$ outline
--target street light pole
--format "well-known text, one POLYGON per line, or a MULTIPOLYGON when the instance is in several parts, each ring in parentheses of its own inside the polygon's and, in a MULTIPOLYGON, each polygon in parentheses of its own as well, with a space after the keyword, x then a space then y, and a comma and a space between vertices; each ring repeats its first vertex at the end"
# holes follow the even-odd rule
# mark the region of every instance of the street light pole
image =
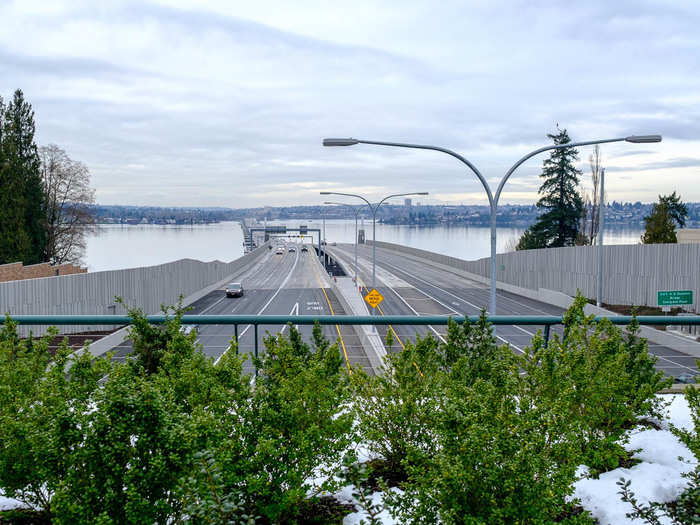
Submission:
POLYGON ((323 146, 350 146, 358 144, 365 144, 439 151, 455 157, 473 171, 480 181, 488 197, 490 208, 491 249, 490 266, 490 299, 489 314, 496 315, 496 242, 497 208, 499 199, 505 184, 514 171, 528 159, 544 151, 589 145, 624 141, 634 143, 646 143, 661 142, 662 138, 660 135, 645 135, 643 136, 631 136, 609 139, 587 141, 548 146, 537 149, 524 156, 510 168, 500 182, 495 195, 492 193, 490 185, 476 167, 468 160, 456 152, 438 146, 391 142, 363 140, 351 138, 327 138, 323 140, 323 146))
POLYGON ((597 253, 598 257, 597 280, 597 296, 596 305, 601 308, 602 305, 603 281, 603 243, 604 221, 604 208, 605 204, 604 191, 604 183, 605 169, 602 169, 601 172, 599 210, 598 244, 597 253))
POLYGON ((377 211, 380 205, 391 198, 418 195, 428 195, 428 192, 418 192, 395 194, 389 195, 380 200, 374 207, 367 198, 357 194, 337 192, 321 191, 320 195, 337 195, 358 198, 365 202, 372 212, 373 216, 373 228, 372 271, 372 288, 376 289, 376 217, 377 211))
MULTIPOLYGON (((355 216, 355 224, 354 247, 354 282, 357 287, 358 279, 358 216, 361 209, 360 207, 356 207, 353 212, 355 216)), ((330 205, 336 205, 347 206, 347 203, 335 202, 331 202, 327 201, 323 204, 330 205)))

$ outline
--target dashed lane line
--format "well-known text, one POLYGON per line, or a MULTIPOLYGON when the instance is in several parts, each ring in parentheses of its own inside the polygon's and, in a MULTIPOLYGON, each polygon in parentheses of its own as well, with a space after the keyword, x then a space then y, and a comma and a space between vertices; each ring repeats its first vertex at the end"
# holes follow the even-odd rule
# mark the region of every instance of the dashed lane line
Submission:
MULTIPOLYGON (((296 256, 292 267, 287 275, 275 292, 269 299, 262 308, 258 311, 256 315, 261 315, 263 311, 267 308, 287 283, 291 277, 298 262, 299 256, 297 251, 296 256)), ((239 335, 237 342, 239 341, 252 325, 248 324, 245 328, 239 335)), ((230 344, 225 351, 214 361, 214 365, 216 365, 227 351, 230 350, 230 344)))
MULTIPOLYGON (((414 287, 416 290, 425 295, 439 304, 458 315, 462 315, 454 309, 426 292, 420 288, 414 287)), ((408 304, 408 302, 390 286, 385 283, 383 284, 394 293, 410 309, 415 313, 413 314, 420 316, 416 310, 408 304)), ((498 335, 494 331, 494 336, 521 353, 525 353, 520 347, 498 335)), ((431 325, 428 326, 444 344, 445 340, 431 325)), ((438 289, 443 290, 439 287, 428 283, 422 279, 416 277, 417 280, 424 282, 438 289)), ((462 300, 462 299, 447 291, 442 290, 458 299, 462 300)), ((405 274, 414 277, 408 272, 403 271, 405 274)), ((386 263, 382 263, 389 266, 393 266, 386 263)), ((530 335, 534 335, 527 332, 530 335)))

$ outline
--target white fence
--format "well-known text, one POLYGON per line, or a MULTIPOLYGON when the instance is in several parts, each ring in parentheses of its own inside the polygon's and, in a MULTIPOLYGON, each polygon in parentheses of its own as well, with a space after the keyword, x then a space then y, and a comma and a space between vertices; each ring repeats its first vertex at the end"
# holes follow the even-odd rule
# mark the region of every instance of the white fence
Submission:
MULTIPOLYGON (((699 313, 700 277, 700 244, 661 244, 613 245, 603 247, 604 259, 603 302, 609 304, 644 305, 657 306, 657 292, 661 290, 692 290, 694 303, 690 308, 699 313)), ((583 246, 520 251, 496 255, 497 281, 535 290, 542 288, 559 291, 574 296, 579 288, 586 297, 595 298, 597 287, 597 247, 583 246)), ((415 255, 446 264, 485 277, 490 277, 490 258, 469 261, 405 246, 377 241, 377 246, 415 255)))
MULTIPOLYGON (((171 305, 176 303, 180 295, 188 296, 241 270, 254 262, 269 250, 264 246, 229 263, 217 261, 207 262, 185 259, 155 266, 14 281, 0 283, 0 313, 50 315, 125 314, 123 307, 115 303, 115 296, 122 297, 127 305, 140 308, 147 314, 158 313, 162 304, 171 305)), ((60 328, 62 332, 79 332, 89 330, 102 330, 114 328, 113 326, 67 326, 60 328)), ((44 333, 46 327, 35 326, 30 329, 35 334, 44 333)), ((26 335, 30 328, 22 325, 20 333, 26 335)))

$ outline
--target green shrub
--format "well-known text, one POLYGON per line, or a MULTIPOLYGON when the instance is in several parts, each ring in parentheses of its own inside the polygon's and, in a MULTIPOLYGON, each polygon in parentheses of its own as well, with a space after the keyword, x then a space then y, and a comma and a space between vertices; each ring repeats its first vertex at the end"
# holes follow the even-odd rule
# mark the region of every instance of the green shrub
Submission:
POLYGON ((632 324, 626 335, 607 319, 595 323, 592 316, 585 316, 583 310, 586 300, 579 294, 564 317, 564 338, 554 336, 547 346, 539 335, 534 338, 521 359, 525 388, 540 407, 548 409, 561 432, 578 437, 580 454, 569 458, 570 461, 580 461, 590 467, 594 473, 617 468, 621 459, 628 459, 628 454, 622 446, 626 438, 625 431, 642 416, 659 415, 662 401, 654 394, 672 382, 654 369, 656 358, 648 353, 646 340, 636 337, 637 323, 632 324))
POLYGON ((432 429, 440 393, 438 372, 440 364, 436 341, 431 335, 425 338, 418 338, 415 343, 407 342, 403 351, 387 354, 383 369, 377 376, 370 376, 359 370, 352 372, 353 393, 353 414, 359 425, 360 440, 372 453, 377 454, 388 463, 387 468, 402 473, 404 461, 421 462, 424 457, 431 454, 434 448, 434 433, 432 429))
MULTIPOLYGON (((150 347, 158 357, 157 368, 146 367, 138 357, 129 363, 116 364, 107 359, 95 359, 87 352, 72 354, 64 343, 51 361, 47 348, 49 337, 39 340, 20 341, 11 322, 7 322, 0 335, 0 367, 2 406, 0 410, 0 486, 10 496, 39 507, 57 523, 94 523, 165 522, 182 515, 183 502, 175 495, 179 479, 187 475, 194 466, 194 453, 222 435, 221 416, 238 399, 248 400, 249 380, 241 375, 241 361, 232 352, 216 366, 194 346, 194 334, 183 335, 178 328, 182 308, 174 307, 175 316, 150 347)), ((154 333, 141 312, 132 310, 134 340, 148 341, 154 333)))
MULTIPOLYGON (((235 502, 243 497, 246 513, 258 516, 266 523, 296 523, 302 502, 337 486, 331 475, 340 469, 343 452, 351 442, 352 417, 346 407, 348 400, 348 380, 337 344, 331 345, 323 338, 319 325, 314 326, 314 349, 301 340, 299 332, 290 324, 288 336, 268 336, 265 341, 266 351, 263 357, 255 361, 260 374, 247 402, 223 415, 223 426, 227 435, 209 449, 212 467, 221 474, 217 492, 235 502), (311 478, 327 475, 329 480, 316 484, 311 478)), ((205 502, 213 497, 205 483, 197 483, 191 497, 205 502)))
MULTIPOLYGON (((386 501, 391 511, 403 523, 550 523, 561 514, 573 489, 576 465, 557 460, 570 452, 571 446, 568 436, 556 434, 548 411, 537 405, 522 386, 516 361, 510 348, 498 345, 484 314, 475 326, 450 324, 446 342, 438 347, 437 352, 443 365, 435 376, 439 391, 434 392, 437 405, 432 408, 431 431, 433 438, 431 451, 422 463, 405 462, 409 479, 402 487, 406 492, 387 494, 386 501)), ((588 522, 585 515, 578 518, 581 522, 588 522)))
POLYGON ((105 360, 92 360, 87 352, 72 358, 64 340, 50 364, 49 342, 57 332, 51 329, 45 338, 21 340, 17 337, 16 326, 8 320, 0 332, 0 486, 7 496, 15 498, 50 515, 54 496, 73 467, 71 459, 74 450, 80 446, 86 422, 85 416, 92 408, 92 396, 98 389, 98 381, 109 370, 110 364, 105 360))

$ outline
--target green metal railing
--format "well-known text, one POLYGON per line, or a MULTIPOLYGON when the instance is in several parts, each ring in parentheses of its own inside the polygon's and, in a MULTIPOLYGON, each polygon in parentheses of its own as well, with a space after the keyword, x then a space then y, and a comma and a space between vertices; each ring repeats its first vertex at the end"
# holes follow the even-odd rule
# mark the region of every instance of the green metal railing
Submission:
MULTIPOLYGON (((445 325, 451 319, 459 323, 469 322, 474 323, 479 320, 479 316, 456 317, 446 316, 415 316, 395 315, 373 316, 289 315, 184 315, 181 320, 182 325, 202 325, 225 324, 234 326, 234 335, 238 340, 238 325, 254 325, 255 349, 256 356, 258 349, 258 327, 262 325, 283 325, 289 323, 297 325, 312 325, 317 322, 322 325, 445 325)), ((9 317, 15 322, 22 325, 128 325, 133 321, 129 316, 121 315, 17 315, 9 317)), ((493 325, 535 325, 544 327, 544 339, 548 343, 551 326, 563 325, 563 316, 500 316, 487 316, 487 321, 493 325)), ((694 316, 639 316, 635 318, 640 325, 670 326, 687 325, 700 325, 700 315, 694 316)), ((605 318, 615 325, 629 325, 635 317, 631 316, 596 316, 594 320, 599 321, 605 318)), ((162 324, 173 316, 157 315, 146 316, 151 324, 162 324)))

